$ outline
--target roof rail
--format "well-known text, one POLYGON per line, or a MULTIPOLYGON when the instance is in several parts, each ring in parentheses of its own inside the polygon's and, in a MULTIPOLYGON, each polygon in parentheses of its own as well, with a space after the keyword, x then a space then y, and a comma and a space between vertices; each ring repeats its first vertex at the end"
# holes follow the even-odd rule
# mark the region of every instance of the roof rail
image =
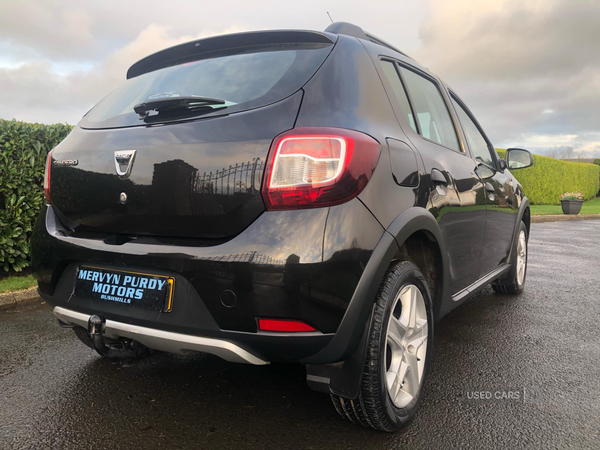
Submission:
POLYGON ((362 39, 368 40, 369 39, 363 29, 353 24, 345 22, 335 22, 328 26, 325 30, 325 32, 329 32, 335 34, 342 34, 355 37, 362 39))
POLYGON ((367 40, 390 49, 410 59, 414 60, 413 58, 379 38, 365 31, 360 26, 345 22, 334 22, 325 29, 325 32, 329 32, 335 34, 341 34, 355 37, 360 39, 367 40))

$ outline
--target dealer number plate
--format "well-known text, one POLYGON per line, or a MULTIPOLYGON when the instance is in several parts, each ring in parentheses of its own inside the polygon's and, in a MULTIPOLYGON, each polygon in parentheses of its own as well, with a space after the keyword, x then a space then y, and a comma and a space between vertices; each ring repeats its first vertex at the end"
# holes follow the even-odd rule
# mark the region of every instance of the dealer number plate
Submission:
POLYGON ((75 287, 75 295, 78 297, 117 303, 130 306, 158 311, 170 312, 172 308, 175 278, 171 277, 130 271, 112 270, 86 266, 79 266, 77 273, 75 287))

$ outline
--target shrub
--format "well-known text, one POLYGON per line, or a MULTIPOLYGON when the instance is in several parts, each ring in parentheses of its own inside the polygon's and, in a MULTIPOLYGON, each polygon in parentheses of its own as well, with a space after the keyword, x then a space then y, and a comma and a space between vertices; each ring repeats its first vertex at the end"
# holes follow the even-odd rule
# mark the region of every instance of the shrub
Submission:
MULTIPOLYGON (((600 179, 600 166, 594 164, 563 161, 538 155, 533 155, 534 165, 528 168, 510 171, 521 184, 531 204, 559 204, 561 195, 566 192, 581 192, 586 200, 595 197, 599 189, 600 179)), ((501 158, 505 158, 505 149, 496 149, 501 158)))
POLYGON ((600 167, 600 159, 595 159, 593 163, 594 164, 599 165, 600 167))
POLYGON ((44 201, 43 186, 43 178, 47 153, 66 137, 72 128, 68 125, 58 124, 53 125, 31 124, 13 120, 9 121, 0 119, 0 267, 6 272, 13 270, 17 272, 29 266, 30 247, 29 243, 31 232, 44 201))

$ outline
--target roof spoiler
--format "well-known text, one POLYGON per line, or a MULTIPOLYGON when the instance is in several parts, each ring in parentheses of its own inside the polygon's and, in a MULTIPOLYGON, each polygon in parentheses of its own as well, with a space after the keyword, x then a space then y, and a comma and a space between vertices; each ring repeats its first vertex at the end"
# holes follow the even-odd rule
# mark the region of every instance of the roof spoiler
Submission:
POLYGON ((336 38, 320 32, 292 30, 284 30, 282 31, 264 31, 239 33, 217 36, 193 41, 167 48, 144 58, 132 65, 127 72, 127 79, 133 78, 152 71, 202 59, 228 54, 234 51, 249 51, 276 45, 295 45, 320 47, 333 44, 336 38))

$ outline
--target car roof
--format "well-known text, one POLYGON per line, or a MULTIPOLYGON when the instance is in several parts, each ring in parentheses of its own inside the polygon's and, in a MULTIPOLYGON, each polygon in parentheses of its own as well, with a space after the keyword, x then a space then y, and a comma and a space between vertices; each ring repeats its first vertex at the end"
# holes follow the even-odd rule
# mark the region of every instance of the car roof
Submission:
POLYGON ((364 30, 360 26, 345 22, 335 22, 325 29, 325 33, 331 35, 344 35, 354 37, 362 41, 366 49, 371 53, 396 59, 424 72, 440 81, 428 68, 423 66, 408 54, 402 51, 383 40, 364 30))
POLYGON ((243 47, 251 47, 278 43, 283 44, 307 44, 320 45, 333 44, 339 35, 351 36, 376 45, 396 53, 418 68, 429 72, 408 55, 385 41, 364 30, 359 26, 346 22, 335 22, 330 25, 322 32, 307 30, 276 30, 244 32, 210 37, 184 43, 159 51, 144 58, 132 65, 127 72, 127 79, 133 78, 148 72, 194 60, 210 55, 215 56, 222 50, 243 47))

